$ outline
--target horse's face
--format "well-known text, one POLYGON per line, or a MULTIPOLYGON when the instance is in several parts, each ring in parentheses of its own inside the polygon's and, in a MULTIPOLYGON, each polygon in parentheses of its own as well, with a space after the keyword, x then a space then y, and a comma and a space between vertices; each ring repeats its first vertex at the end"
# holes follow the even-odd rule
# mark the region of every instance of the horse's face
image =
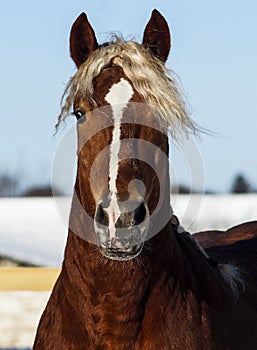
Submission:
MULTIPOLYGON (((97 104, 98 108, 90 112, 90 106, 85 98, 79 98, 75 101, 74 110, 77 115, 85 114, 87 119, 78 124, 79 151, 78 174, 81 191, 91 191, 93 200, 93 210, 95 230, 100 248, 104 255, 114 259, 127 259, 136 256, 141 250, 148 231, 149 217, 156 208, 159 196, 160 179, 157 175, 155 168, 162 169, 162 174, 166 174, 165 170, 167 158, 161 155, 168 153, 167 137, 155 128, 158 124, 154 113, 143 104, 143 100, 135 90, 132 84, 126 77, 120 67, 116 66, 104 69, 94 82, 94 99, 97 104), (136 123, 137 118, 141 118, 140 125, 136 123), (89 130, 92 136, 88 137, 89 130), (90 182, 90 189, 87 183, 90 182)), ((82 195, 80 199, 83 203, 83 198, 88 199, 82 195)), ((89 202, 82 205, 87 208, 89 202)), ((163 184, 166 178, 162 178, 163 184)))
MULTIPOLYGON (((160 132, 156 115, 151 109, 145 105, 145 100, 137 91, 119 63, 122 57, 117 57, 100 71, 92 83, 92 98, 88 99, 86 94, 79 90, 74 102, 74 112, 78 119, 78 141, 79 145, 77 182, 79 182, 80 200, 83 207, 93 218, 98 244, 103 255, 111 259, 120 260, 128 260, 138 255, 141 251, 148 232, 150 217, 156 207, 160 194, 160 181, 165 182, 168 166, 167 158, 162 155, 168 155, 168 147, 167 136, 160 132), (156 169, 162 169, 163 178, 157 175, 156 169)), ((88 55, 98 47, 93 30, 85 15, 81 15, 74 24, 71 33, 71 55, 78 67, 86 60, 88 55)), ((154 54, 165 61, 169 50, 169 33, 166 21, 155 11, 145 31, 144 40, 144 45, 150 47, 154 54), (159 35, 166 39, 159 45, 159 35)))

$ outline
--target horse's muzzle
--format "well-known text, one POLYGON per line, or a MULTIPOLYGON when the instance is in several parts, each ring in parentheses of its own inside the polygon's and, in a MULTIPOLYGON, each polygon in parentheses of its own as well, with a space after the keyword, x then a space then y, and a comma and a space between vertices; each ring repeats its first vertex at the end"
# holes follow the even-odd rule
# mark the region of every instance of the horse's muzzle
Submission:
POLYGON ((114 204, 110 200, 103 201, 99 201, 96 211, 94 222, 97 239, 101 253, 106 257, 113 260, 121 260, 119 261, 129 260, 139 255, 143 247, 148 230, 149 222, 149 212, 147 204, 143 201, 139 202, 135 201, 119 202, 114 204))

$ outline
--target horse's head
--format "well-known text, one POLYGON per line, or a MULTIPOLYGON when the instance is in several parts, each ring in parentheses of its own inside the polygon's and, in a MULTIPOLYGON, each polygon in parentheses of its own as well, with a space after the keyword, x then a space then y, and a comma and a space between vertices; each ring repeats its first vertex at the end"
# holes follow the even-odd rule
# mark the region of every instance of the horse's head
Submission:
POLYGON ((136 256, 140 253, 149 230, 150 217, 163 206, 166 198, 169 202, 168 157, 168 139, 165 131, 176 119, 184 122, 188 122, 182 101, 179 97, 175 84, 164 65, 170 50, 170 35, 168 26, 164 18, 155 10, 145 30, 142 46, 132 41, 126 42, 117 38, 109 43, 99 46, 96 39, 94 31, 89 23, 85 14, 81 14, 73 25, 70 38, 70 47, 71 55, 79 70, 71 80, 66 90, 67 98, 60 119, 73 103, 74 113, 78 120, 78 167, 76 189, 82 208, 93 218, 98 244, 102 253, 109 258, 119 260, 127 260, 136 256))

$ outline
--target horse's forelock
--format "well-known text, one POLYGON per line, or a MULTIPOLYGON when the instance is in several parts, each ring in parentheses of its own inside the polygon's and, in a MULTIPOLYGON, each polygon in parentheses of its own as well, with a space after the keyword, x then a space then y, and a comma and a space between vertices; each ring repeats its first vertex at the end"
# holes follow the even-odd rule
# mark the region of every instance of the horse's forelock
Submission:
POLYGON ((62 121, 67 118, 77 95, 81 92, 94 106, 93 93, 94 93, 93 84, 94 79, 99 75, 104 68, 112 64, 122 67, 125 74, 132 83, 135 89, 144 99, 146 103, 153 106, 159 110, 160 120, 165 130, 170 126, 174 132, 179 128, 185 131, 191 130, 195 132, 197 128, 188 116, 184 99, 172 72, 167 69, 164 64, 141 45, 133 41, 123 41, 120 37, 115 37, 113 41, 101 46, 91 54, 87 60, 80 66, 76 74, 70 79, 64 92, 61 104, 61 112, 58 118, 57 129, 62 121))

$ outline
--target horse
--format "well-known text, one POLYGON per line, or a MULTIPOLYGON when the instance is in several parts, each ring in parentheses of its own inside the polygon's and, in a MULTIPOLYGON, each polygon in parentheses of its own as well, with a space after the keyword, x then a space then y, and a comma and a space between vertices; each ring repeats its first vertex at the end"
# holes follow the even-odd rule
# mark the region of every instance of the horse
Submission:
POLYGON ((146 350, 167 349, 206 350, 252 350, 257 348, 257 222, 246 223, 224 232, 202 232, 192 236, 180 227, 178 218, 174 215, 170 203, 169 157, 168 129, 175 138, 178 132, 191 133, 199 129, 188 116, 183 98, 173 75, 165 66, 170 49, 170 33, 166 19, 155 9, 145 28, 142 44, 116 37, 99 46, 94 30, 84 12, 73 23, 70 35, 70 54, 77 67, 77 71, 66 87, 57 126, 68 116, 72 107, 77 120, 78 146, 77 173, 71 207, 68 236, 62 268, 38 327, 33 350, 146 350))

